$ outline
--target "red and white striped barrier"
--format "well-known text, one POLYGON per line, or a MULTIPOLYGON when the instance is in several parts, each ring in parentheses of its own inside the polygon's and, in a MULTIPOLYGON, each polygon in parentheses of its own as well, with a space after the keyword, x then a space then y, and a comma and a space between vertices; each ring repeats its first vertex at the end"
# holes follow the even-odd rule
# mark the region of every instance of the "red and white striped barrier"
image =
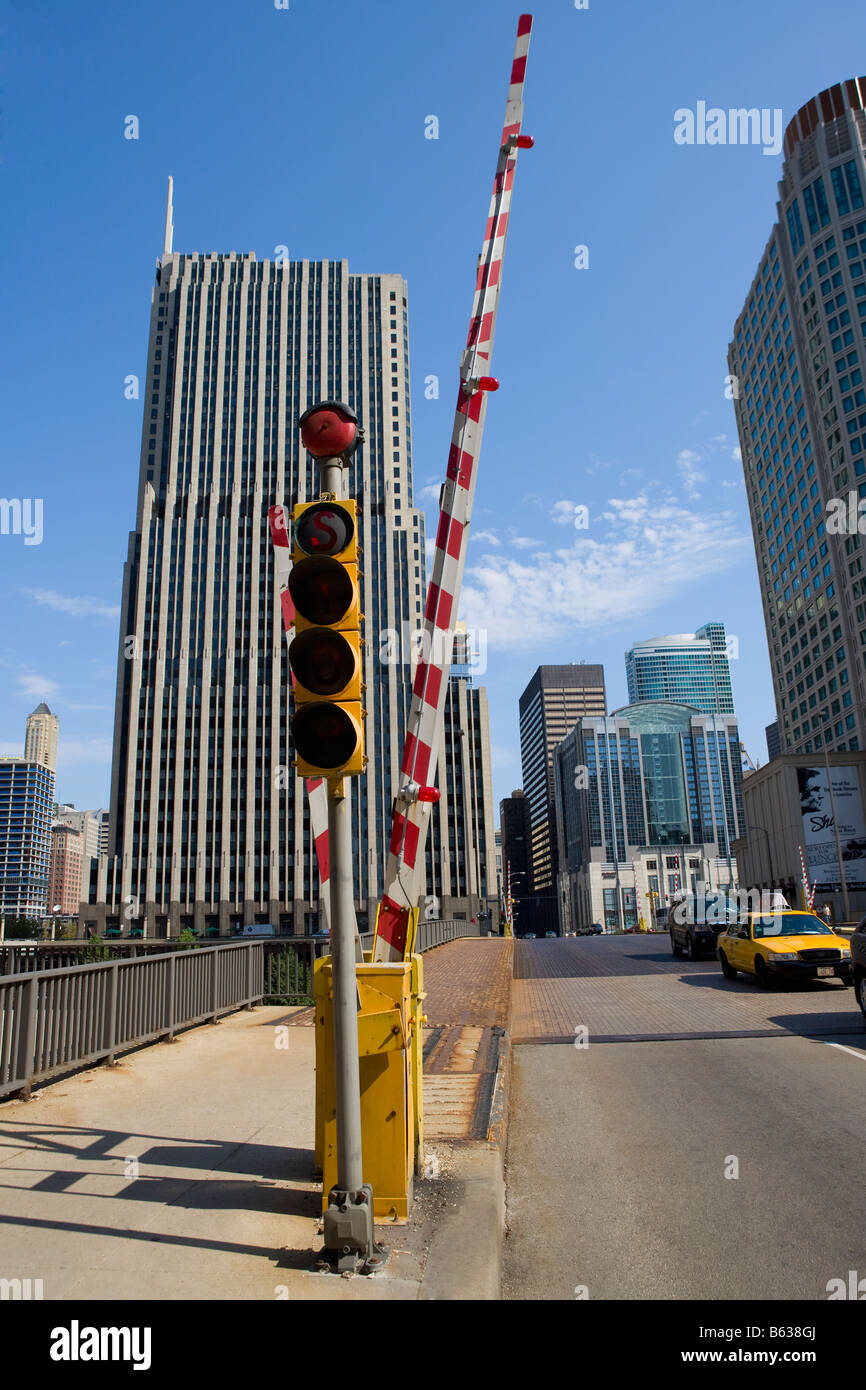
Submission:
POLYGON ((523 109, 523 89, 532 22, 531 15, 521 15, 519 21, 499 156, 477 276, 470 328, 460 367, 460 384, 425 613, 422 655, 417 667, 390 840, 384 892, 378 912, 373 960, 402 961, 412 950, 410 925, 418 897, 431 802, 418 799, 418 791, 432 785, 436 778, 441 728, 485 416, 487 393, 498 385, 488 374, 493 344, 517 150, 532 143, 520 134, 523 109))

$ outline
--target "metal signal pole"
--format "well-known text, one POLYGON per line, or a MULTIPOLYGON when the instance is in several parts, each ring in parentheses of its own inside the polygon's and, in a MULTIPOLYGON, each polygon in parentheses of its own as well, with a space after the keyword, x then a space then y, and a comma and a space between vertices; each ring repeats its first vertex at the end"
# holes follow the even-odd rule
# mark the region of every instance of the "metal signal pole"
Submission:
MULTIPOLYGON (((336 1119, 337 1181, 329 1193, 323 1220, 324 1245, 338 1273, 352 1273, 361 1268, 368 1272, 384 1263, 384 1252, 373 1240, 373 1190, 363 1179, 361 1096, 359 1061, 358 998, 351 811, 347 782, 354 763, 335 750, 330 754, 332 773, 326 776, 328 812, 328 846, 331 932, 331 976, 333 996, 334 1076, 336 1119)), ((343 474, 350 455, 363 437, 353 411, 342 402, 324 401, 310 408, 300 419, 302 440, 319 467, 321 494, 336 503, 343 497, 343 474)), ((324 513, 315 540, 323 555, 346 548, 336 535, 341 508, 324 513)), ((340 696, 331 708, 340 716, 340 696)), ((324 572, 318 582, 325 586, 328 577, 324 572)), ((327 628, 311 630, 329 636, 327 628)), ((327 674, 330 657, 326 654, 324 669, 327 674)))

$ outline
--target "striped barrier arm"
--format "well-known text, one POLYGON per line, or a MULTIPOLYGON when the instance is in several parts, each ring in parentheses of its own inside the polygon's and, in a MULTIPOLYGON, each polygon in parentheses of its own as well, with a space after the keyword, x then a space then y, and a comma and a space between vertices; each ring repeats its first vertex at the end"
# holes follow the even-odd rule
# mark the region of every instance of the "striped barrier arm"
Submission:
POLYGON ((470 328, 461 363, 457 405, 425 612, 422 649, 413 684, 413 695, 394 811, 383 895, 377 915, 374 961, 401 961, 412 953, 420 870, 423 866, 430 802, 418 799, 418 792, 435 781, 443 713, 452 656, 452 648, 486 409, 486 392, 497 385, 487 374, 491 358, 517 151, 533 143, 520 135, 525 74, 533 17, 520 16, 498 161, 478 270, 470 328))

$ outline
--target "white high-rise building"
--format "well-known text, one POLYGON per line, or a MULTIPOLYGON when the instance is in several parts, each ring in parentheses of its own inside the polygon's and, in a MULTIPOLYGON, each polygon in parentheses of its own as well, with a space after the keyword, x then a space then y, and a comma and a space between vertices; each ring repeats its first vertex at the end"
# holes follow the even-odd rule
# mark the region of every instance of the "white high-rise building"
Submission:
POLYGON ((59 721, 44 701, 27 717, 24 760, 41 764, 56 772, 59 729, 59 721))
POLYGON ((81 921, 98 927, 122 920, 125 903, 136 905, 150 935, 176 934, 185 927, 225 932, 238 922, 268 922, 298 934, 318 926, 319 886, 306 794, 290 767, 290 679, 266 512, 272 504, 309 500, 320 493, 318 470, 301 446, 297 419, 316 400, 343 400, 355 410, 366 435, 344 476, 346 495, 358 498, 365 641, 366 774, 351 780, 356 902, 361 928, 370 925, 382 890, 392 809, 410 704, 412 643, 400 639, 421 627, 426 581, 423 514, 412 505, 407 288, 400 274, 351 274, 346 261, 258 261, 253 254, 181 254, 172 250, 171 209, 152 301, 136 523, 129 540, 122 599, 108 845, 81 921))
POLYGON ((776 220, 735 328, 729 351, 729 387, 735 406, 771 662, 781 753, 866 749, 866 541, 857 528, 857 511, 866 492, 866 118, 866 78, 860 77, 827 88, 798 111, 786 129, 776 220))

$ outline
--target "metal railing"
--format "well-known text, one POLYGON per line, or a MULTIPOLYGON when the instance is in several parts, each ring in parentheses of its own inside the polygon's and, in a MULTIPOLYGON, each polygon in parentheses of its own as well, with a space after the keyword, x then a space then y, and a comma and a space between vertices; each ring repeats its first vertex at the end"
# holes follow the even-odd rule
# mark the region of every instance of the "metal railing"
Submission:
POLYGON ((0 943, 0 976, 22 973, 32 970, 52 969, 153 955, 195 949, 199 950, 206 946, 237 943, 235 938, 202 942, 181 942, 176 939, 138 940, 118 940, 95 938, 88 941, 82 940, 66 942, 39 942, 28 940, 0 943))
MULTIPOLYGON (((307 1004, 312 1002, 313 988, 312 978, 314 961, 330 952, 330 944, 327 938, 286 938, 264 941, 264 984, 263 1003, 307 1004)), ((465 937, 478 937, 481 933, 478 923, 455 919, 442 921, 419 921, 415 950, 423 953, 449 941, 465 937)), ((361 942, 364 952, 373 948, 374 932, 361 934, 361 942)))
POLYGON ((111 1061, 120 1052, 160 1038, 170 1038, 180 1030, 262 1000, 263 946, 260 941, 142 955, 136 958, 55 969, 32 968, 20 974, 0 976, 0 1096, 19 1091, 27 1097, 34 1082, 103 1060, 111 1061))

